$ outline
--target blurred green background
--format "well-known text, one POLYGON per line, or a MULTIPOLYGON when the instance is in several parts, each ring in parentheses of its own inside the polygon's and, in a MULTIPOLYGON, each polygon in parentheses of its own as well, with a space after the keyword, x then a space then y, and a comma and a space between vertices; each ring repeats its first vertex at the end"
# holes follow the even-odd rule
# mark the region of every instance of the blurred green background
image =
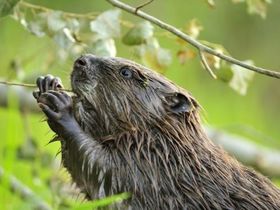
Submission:
MULTIPOLYGON (((247 95, 242 96, 235 92, 223 82, 213 80, 201 66, 198 59, 191 60, 182 66, 176 57, 179 47, 174 38, 169 38, 165 36, 158 36, 161 46, 169 49, 174 57, 172 63, 165 72, 166 76, 191 92, 200 103, 204 109, 202 114, 207 124, 250 138, 262 145, 280 150, 280 87, 279 80, 256 74, 249 87, 247 95)), ((228 0, 216 0, 216 6, 213 10, 202 0, 179 0, 173 1, 155 0, 152 4, 146 7, 145 11, 179 28, 183 28, 188 21, 194 18, 198 19, 204 28, 200 35, 200 39, 223 45, 233 56, 241 60, 251 59, 255 61, 256 65, 266 68, 280 70, 280 61, 279 57, 280 47, 280 1, 274 1, 268 8, 267 18, 263 19, 257 15, 249 15, 245 4, 234 4, 228 0)), ((1 133, 0 150, 0 166, 5 169, 5 174, 13 175, 54 208, 61 208, 68 198, 60 195, 64 193, 59 180, 69 179, 64 171, 60 169, 59 160, 61 156, 54 157, 59 148, 59 143, 47 144, 53 135, 44 121, 42 122, 43 114, 24 114, 17 109, 17 98, 11 94, 9 98, 9 106, 5 108, 0 108, 0 129, 1 133), (25 147, 29 149, 36 148, 29 159, 19 158, 19 148, 25 147), (31 146, 26 142, 35 142, 36 146, 31 146)), ((69 59, 63 63, 52 53, 58 49, 53 40, 47 37, 39 38, 29 33, 16 21, 8 16, 0 20, 0 77, 4 79, 15 78, 14 66, 18 64, 26 77, 33 78, 27 83, 33 83, 37 75, 51 74, 60 76, 65 84, 69 86, 69 77, 74 59, 69 59)), ((96 0, 76 0, 58 1, 35 0, 29 2, 57 10, 79 13, 83 13, 95 11, 100 12, 113 8, 106 1, 96 0)), ((32 203, 23 201, 8 190, 5 181, 0 186, 0 209, 32 209, 32 203)), ((135 60, 130 49, 118 40, 117 45, 117 56, 123 57, 135 60)), ((140 22, 140 19, 122 11, 122 18, 134 22, 140 22)), ((138 5, 144 1, 124 1, 133 5, 138 5)), ((156 27, 156 31, 160 34, 161 30, 156 27)), ((124 33, 128 28, 123 28, 124 33)))

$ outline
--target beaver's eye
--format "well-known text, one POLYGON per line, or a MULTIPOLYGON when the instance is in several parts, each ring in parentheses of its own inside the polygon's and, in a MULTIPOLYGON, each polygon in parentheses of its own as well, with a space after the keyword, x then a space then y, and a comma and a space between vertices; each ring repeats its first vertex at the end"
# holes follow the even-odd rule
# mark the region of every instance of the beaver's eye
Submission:
POLYGON ((120 70, 120 75, 125 78, 128 79, 130 79, 131 78, 133 74, 131 70, 129 68, 125 67, 120 70))

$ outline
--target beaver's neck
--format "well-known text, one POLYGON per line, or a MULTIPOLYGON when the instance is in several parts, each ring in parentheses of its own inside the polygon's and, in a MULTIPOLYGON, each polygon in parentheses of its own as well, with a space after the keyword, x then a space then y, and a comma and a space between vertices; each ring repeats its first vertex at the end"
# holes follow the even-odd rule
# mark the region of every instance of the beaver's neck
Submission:
POLYGON ((210 142, 200 128, 193 128, 186 126, 184 131, 174 131, 175 128, 162 132, 163 125, 159 128, 155 128, 147 132, 142 132, 126 133, 115 141, 111 146, 114 145, 110 150, 113 154, 112 167, 113 165, 111 188, 113 193, 125 191, 132 192, 133 196, 137 196, 141 197, 142 201, 141 205, 155 209, 185 209, 187 204, 194 209, 214 209, 218 206, 224 209, 229 209, 234 206, 238 209, 241 209, 240 199, 246 203, 246 209, 265 209, 264 207, 276 201, 279 197, 279 190, 272 185, 270 181, 251 170, 241 165, 222 150, 210 142), (194 129, 199 129, 200 134, 194 132, 194 129), (267 194, 261 193, 264 188, 267 194))

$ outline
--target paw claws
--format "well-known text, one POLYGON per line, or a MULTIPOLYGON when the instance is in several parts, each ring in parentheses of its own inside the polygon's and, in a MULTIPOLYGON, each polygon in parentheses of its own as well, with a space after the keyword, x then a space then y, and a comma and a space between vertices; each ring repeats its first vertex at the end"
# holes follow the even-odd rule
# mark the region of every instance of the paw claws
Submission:
POLYGON ((38 91, 33 91, 32 93, 34 98, 37 100, 39 98, 40 94, 40 92, 38 91))

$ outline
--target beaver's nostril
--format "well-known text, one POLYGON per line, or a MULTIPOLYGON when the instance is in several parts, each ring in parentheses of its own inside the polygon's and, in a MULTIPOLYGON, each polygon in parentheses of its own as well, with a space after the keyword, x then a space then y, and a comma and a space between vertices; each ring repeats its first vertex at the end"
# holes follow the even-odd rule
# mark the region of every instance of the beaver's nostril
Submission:
POLYGON ((75 62, 79 65, 82 66, 86 66, 87 64, 85 59, 84 58, 80 58, 75 62))
POLYGON ((76 60, 74 64, 74 68, 81 69, 89 68, 92 64, 95 64, 98 60, 95 56, 90 54, 86 54, 81 56, 77 59, 76 60))

